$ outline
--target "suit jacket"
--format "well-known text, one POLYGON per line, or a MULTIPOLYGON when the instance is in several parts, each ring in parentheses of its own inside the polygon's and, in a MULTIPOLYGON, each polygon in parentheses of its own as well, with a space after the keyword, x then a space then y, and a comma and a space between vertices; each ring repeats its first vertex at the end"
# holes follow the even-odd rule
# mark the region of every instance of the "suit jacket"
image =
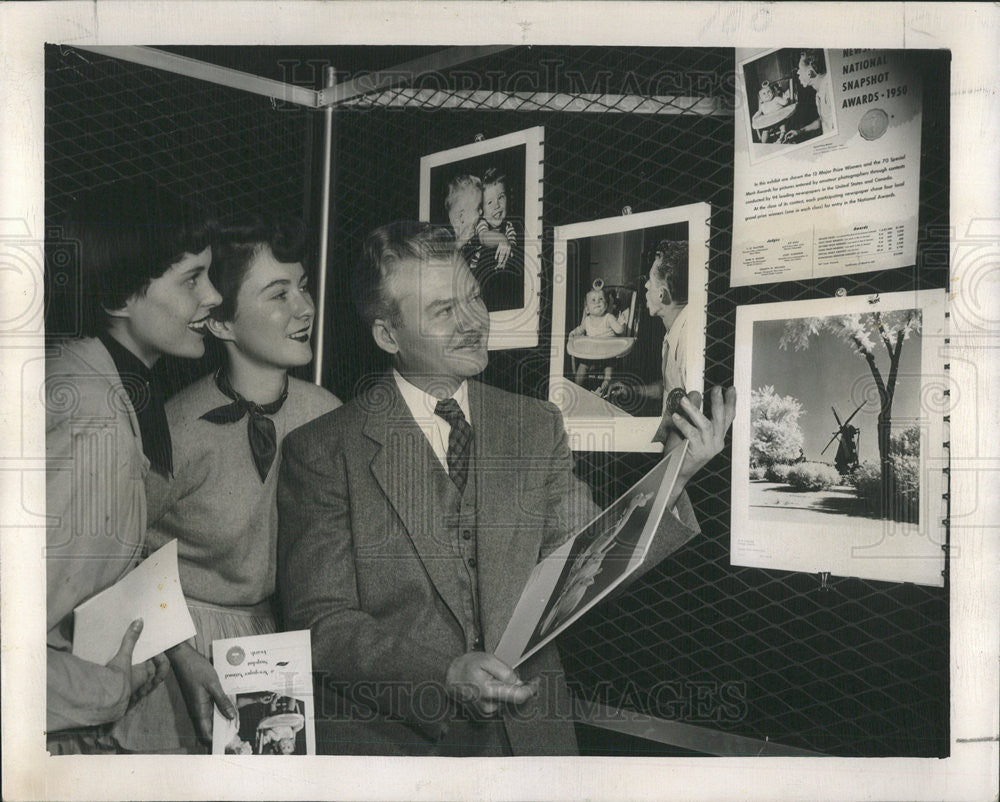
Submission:
MULTIPOLYGON (((442 754, 442 742, 461 740, 463 722, 444 692, 446 670, 453 659, 472 648, 474 623, 462 614, 461 590, 447 561, 455 557, 454 529, 448 527, 434 482, 450 482, 390 377, 385 377, 346 405, 299 428, 285 439, 278 493, 279 515, 278 585, 287 627, 312 629, 314 670, 320 673, 318 717, 332 713, 327 749, 363 753, 442 754), (331 700, 328 690, 331 684, 344 694, 331 700)), ((477 561, 481 621, 485 652, 495 650, 534 565, 598 513, 587 486, 576 479, 560 412, 554 405, 469 381, 469 404, 474 433, 473 468, 476 472, 477 561)), ((503 712, 506 735, 514 754, 575 754, 576 748, 570 701, 556 650, 550 645, 518 668, 522 678, 540 677, 539 693, 523 705, 503 712)), ((672 518, 672 537, 684 541, 696 532, 672 518)))

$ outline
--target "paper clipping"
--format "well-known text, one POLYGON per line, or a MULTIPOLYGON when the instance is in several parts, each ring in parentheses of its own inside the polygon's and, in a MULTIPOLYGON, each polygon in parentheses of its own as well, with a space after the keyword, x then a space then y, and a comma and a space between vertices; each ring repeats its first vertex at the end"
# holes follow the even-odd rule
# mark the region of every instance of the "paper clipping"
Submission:
POLYGON ((79 605, 74 611, 73 655, 104 666, 117 652, 127 628, 135 619, 142 618, 145 624, 133 651, 132 664, 137 665, 196 635, 196 630, 183 595, 179 579, 177 557, 177 542, 175 538, 164 545, 116 583, 79 605))
POLYGON ((688 445, 686 439, 674 448, 644 477, 572 538, 535 566, 494 654, 510 666, 515 667, 550 642, 615 589, 644 562, 660 522, 666 511, 666 502, 673 488, 688 445))
POLYGON ((737 101, 735 133, 734 239, 730 285, 739 286, 851 274, 914 265, 916 252, 920 172, 922 109, 918 51, 783 48, 775 50, 737 50, 737 101))
POLYGON ((232 755, 316 755, 310 631, 304 630, 278 633, 214 640, 212 647, 213 662, 223 688, 237 707, 238 714, 235 722, 224 718, 217 708, 214 714, 212 753, 232 755))

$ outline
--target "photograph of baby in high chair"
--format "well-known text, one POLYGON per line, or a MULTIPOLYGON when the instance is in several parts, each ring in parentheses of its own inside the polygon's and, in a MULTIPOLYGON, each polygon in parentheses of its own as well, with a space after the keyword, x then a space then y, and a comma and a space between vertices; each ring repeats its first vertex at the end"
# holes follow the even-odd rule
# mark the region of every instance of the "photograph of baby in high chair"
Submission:
POLYGON ((605 288, 603 279, 598 278, 593 281, 591 289, 586 293, 586 303, 582 324, 570 331, 568 337, 573 347, 569 349, 574 354, 574 381, 579 385, 583 386, 588 375, 597 370, 601 371, 602 381, 594 391, 603 399, 607 396, 612 382, 614 356, 623 349, 613 342, 608 342, 608 338, 616 338, 625 334, 631 309, 613 310, 610 294, 605 288), (583 342, 577 338, 590 338, 583 342))

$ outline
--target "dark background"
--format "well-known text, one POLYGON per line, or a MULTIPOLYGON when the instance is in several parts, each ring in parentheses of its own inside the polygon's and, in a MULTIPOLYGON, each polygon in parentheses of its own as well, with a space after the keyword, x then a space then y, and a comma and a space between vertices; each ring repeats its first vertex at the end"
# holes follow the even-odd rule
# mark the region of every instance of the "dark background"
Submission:
MULTIPOLYGON (((830 297, 839 287, 854 295, 948 286, 949 52, 922 53, 925 101, 917 263, 907 268, 811 281, 729 289, 733 181, 734 55, 732 49, 680 48, 518 47, 418 81, 439 87, 515 90, 534 99, 517 112, 361 105, 336 110, 324 384, 344 400, 385 364, 345 298, 346 283, 366 232, 391 219, 417 216, 420 156, 535 125, 546 126, 541 337, 538 348, 492 353, 485 381, 542 399, 547 396, 553 226, 617 215, 626 204, 637 212, 701 201, 712 203, 705 384, 732 384, 735 312, 738 304, 830 297), (621 114, 616 97, 637 94, 656 99, 669 114, 621 114), (723 113, 706 117, 687 111, 699 97, 719 98, 723 113), (550 93, 570 94, 585 111, 569 111, 550 93)), ((729 565, 730 463, 727 449, 688 488, 704 532, 625 593, 599 606, 560 638, 568 680, 579 696, 728 732, 842 756, 945 756, 949 747, 949 652, 948 589, 831 577, 825 590, 816 575, 735 567, 729 565)), ((48 46, 46 85, 47 328, 51 338, 75 334, 76 280, 61 269, 58 217, 76 189, 124 177, 151 174, 179 191, 196 195, 223 212, 264 205, 299 211, 317 232, 322 113, 69 48, 48 46)), ((185 55, 316 88, 323 65, 335 66, 341 79, 423 55, 433 48, 244 48, 174 47, 185 55)), ((579 453, 577 470, 605 506, 653 465, 655 454, 579 453)), ((583 754, 694 755, 683 749, 581 725, 578 729, 583 754)), ((199 365, 160 360, 173 389, 210 370, 219 355, 210 353, 199 365)))

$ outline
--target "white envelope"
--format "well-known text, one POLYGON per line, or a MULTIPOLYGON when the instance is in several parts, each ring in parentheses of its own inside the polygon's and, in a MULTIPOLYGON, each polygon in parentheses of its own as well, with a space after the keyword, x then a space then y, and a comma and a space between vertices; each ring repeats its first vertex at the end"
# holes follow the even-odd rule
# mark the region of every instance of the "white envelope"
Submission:
POLYGON ((128 626, 137 618, 144 619, 144 626, 134 650, 132 664, 136 665, 195 635, 196 631, 181 589, 177 559, 177 542, 175 538, 155 552, 119 581, 76 607, 74 611, 73 654, 83 659, 104 665, 117 653, 128 626))

